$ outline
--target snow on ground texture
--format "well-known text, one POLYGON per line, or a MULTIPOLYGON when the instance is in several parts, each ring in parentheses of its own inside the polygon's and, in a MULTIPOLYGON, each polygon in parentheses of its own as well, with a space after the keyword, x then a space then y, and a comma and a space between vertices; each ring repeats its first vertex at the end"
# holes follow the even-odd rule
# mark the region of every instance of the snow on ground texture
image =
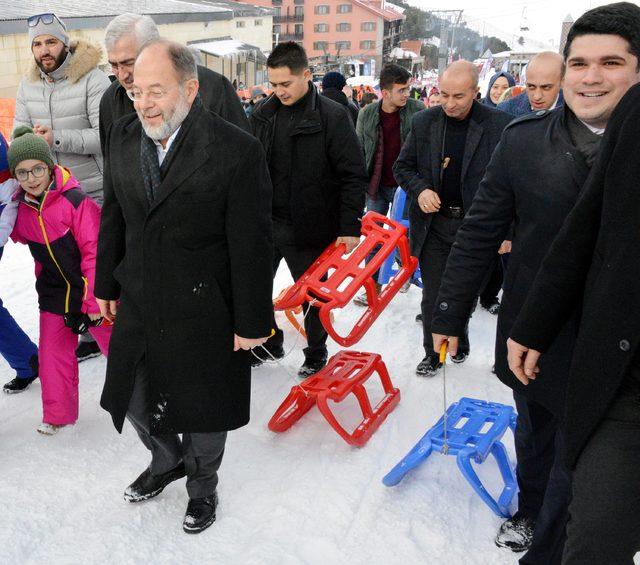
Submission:
MULTIPOLYGON (((395 385, 401 389, 402 401, 363 449, 349 447, 314 409, 287 432, 277 435, 267 430, 267 422, 295 382, 293 375, 303 360, 300 339, 294 352, 283 362, 289 374, 273 364, 253 371, 252 421, 248 426, 230 434, 220 474, 218 521, 198 537, 184 534, 181 526, 187 501, 184 479, 171 485, 156 499, 134 505, 123 501, 123 490, 148 464, 149 456, 128 423, 121 437, 112 426, 109 415, 98 406, 105 370, 105 358, 90 359, 80 365, 80 419, 75 426, 49 438, 35 432, 41 420, 40 382, 21 394, 0 397, 0 563, 100 563, 139 564, 144 563, 293 564, 514 564, 517 556, 495 546, 493 540, 501 520, 490 511, 460 475, 453 458, 435 454, 394 488, 383 487, 381 479, 442 414, 442 375, 428 380, 415 377, 414 370, 422 355, 420 326, 413 320, 419 310, 420 290, 412 287, 408 293, 398 295, 354 350, 380 352, 395 385)), ((495 318, 483 310, 475 313, 471 325, 472 354, 465 364, 447 367, 449 403, 465 395, 511 404, 510 392, 491 373, 495 318)), ((32 261, 26 248, 8 245, 0 266, 0 297, 28 334, 36 340, 38 324, 32 261)), ((494 494, 498 487, 498 470, 490 459, 479 471, 494 494)), ((341 421, 356 423, 355 401, 340 409, 341 421)), ((360 311, 350 307, 339 315, 339 325, 345 329, 360 311)), ((286 350, 295 343, 295 332, 285 320, 279 319, 286 334, 286 350)), ((0 384, 13 378, 12 370, 0 359, 0 384)), ((275 285, 277 291, 290 283, 288 273, 281 269, 275 285)), ((509 431, 504 437, 513 460, 513 441, 509 431)), ((331 343, 330 355, 340 349, 331 343)))

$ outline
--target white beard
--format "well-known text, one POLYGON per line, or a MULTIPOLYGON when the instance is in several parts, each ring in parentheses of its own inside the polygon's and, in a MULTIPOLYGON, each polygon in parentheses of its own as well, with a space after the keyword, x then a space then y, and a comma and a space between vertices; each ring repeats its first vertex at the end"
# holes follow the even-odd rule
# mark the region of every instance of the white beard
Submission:
POLYGON ((188 102, 186 97, 182 92, 170 118, 166 120, 163 113, 163 122, 157 126, 150 126, 146 124, 143 117, 139 111, 137 113, 140 121, 147 136, 152 139, 158 141, 169 138, 180 126, 187 116, 191 107, 188 102))

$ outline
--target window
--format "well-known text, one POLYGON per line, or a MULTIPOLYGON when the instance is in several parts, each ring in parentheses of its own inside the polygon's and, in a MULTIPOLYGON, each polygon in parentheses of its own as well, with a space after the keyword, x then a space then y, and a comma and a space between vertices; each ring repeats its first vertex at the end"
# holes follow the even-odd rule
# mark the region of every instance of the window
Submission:
POLYGON ((349 41, 339 41, 335 42, 336 50, 342 50, 342 51, 351 49, 351 42, 349 41))
POLYGON ((279 25, 274 25, 273 28, 273 33, 276 34, 280 34, 281 32, 281 26, 279 25))
POLYGON ((236 21, 236 28, 244 28, 245 26, 245 22, 243 21, 236 21))
POLYGON ((367 31, 365 32, 375 31, 376 29, 376 23, 374 22, 362 22, 361 25, 361 31, 367 31))
POLYGON ((274 12, 274 18, 276 17, 280 17, 281 15, 281 7, 275 7, 277 8, 273 8, 274 12))
POLYGON ((319 33, 325 33, 329 32, 329 25, 327 24, 322 23, 320 24, 315 24, 314 27, 314 32, 319 33))
POLYGON ((304 4, 304 0, 294 0, 294 4, 296 5, 300 5, 304 4))
POLYGON ((263 21, 260 19, 256 19, 258 20, 254 20, 254 25, 257 26, 261 26, 263 25, 263 21))
POLYGON ((329 5, 317 5, 314 10, 315 14, 322 15, 326 15, 330 13, 330 9, 329 5))
POLYGON ((360 42, 360 49, 367 50, 374 50, 375 48, 375 41, 371 40, 365 40, 360 42))
POLYGON ((336 25, 336 31, 341 32, 347 32, 351 31, 351 24, 349 23, 340 23, 336 25))
POLYGON ((337 13, 343 14, 352 12, 352 5, 350 4, 339 4, 337 7, 337 13))
POLYGON ((295 24, 294 29, 295 34, 298 35, 302 35, 303 33, 303 28, 304 28, 303 24, 295 24))
POLYGON ((295 16, 303 16, 304 14, 304 7, 302 6, 295 6, 294 11, 295 16))
POLYGON ((328 42, 322 41, 317 41, 319 42, 314 42, 313 45, 314 50, 321 51, 326 51, 328 48, 328 42))

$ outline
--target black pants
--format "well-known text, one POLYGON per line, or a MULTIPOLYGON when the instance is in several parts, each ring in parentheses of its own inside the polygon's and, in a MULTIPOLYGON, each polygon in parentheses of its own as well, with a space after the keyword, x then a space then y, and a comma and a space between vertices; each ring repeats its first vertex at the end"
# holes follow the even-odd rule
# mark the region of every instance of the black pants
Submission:
MULTIPOLYGON (((274 278, 282 259, 284 259, 294 280, 298 279, 305 272, 324 250, 324 248, 300 248, 296 246, 293 226, 274 220, 273 226, 274 248, 274 255, 273 272, 274 278)), ((320 321, 318 308, 312 307, 305 319, 304 325, 307 336, 307 346, 304 350, 305 360, 326 360, 327 356, 326 340, 328 335, 320 321)), ((268 341, 266 347, 278 345, 282 346, 284 339, 283 332, 277 326, 274 315, 271 326, 277 331, 268 341)), ((304 303, 303 310, 306 314, 309 307, 308 303, 304 303)))
MULTIPOLYGON (((433 353, 433 342, 431 330, 432 315, 439 291, 447 260, 457 232, 463 220, 447 218, 439 214, 434 214, 426 239, 421 251, 419 259, 423 285, 421 307, 423 323, 423 346, 427 355, 433 353)), ((470 350, 468 334, 468 320, 462 337, 460 335, 458 352, 467 354, 470 350)))
POLYGON ((127 416, 142 442, 150 451, 152 457, 150 467, 152 474, 159 475, 169 471, 184 461, 187 477, 186 487, 190 498, 201 498, 212 495, 216 490, 218 482, 218 472, 224 453, 227 432, 197 433, 184 433, 181 440, 178 434, 150 435, 149 421, 151 416, 148 407, 148 380, 144 359, 137 366, 134 387, 130 401, 127 416))
POLYGON ((567 540, 562 561, 563 565, 632 565, 634 554, 640 550, 640 386, 636 385, 624 388, 587 444, 578 461, 574 473, 573 496, 570 506, 570 521, 567 527, 567 540))
POLYGON ((518 513, 533 519, 536 523, 531 547, 520 561, 520 565, 560 565, 566 535, 565 531, 568 518, 568 508, 571 492, 571 474, 562 463, 562 435, 559 429, 559 422, 548 410, 538 403, 530 401, 523 395, 514 392, 514 398, 518 414, 515 436, 515 443, 517 459, 517 477, 519 488, 519 496, 518 513))
POLYGON ((499 255, 495 260, 495 264, 491 272, 491 274, 480 295, 481 304, 491 304, 496 298, 502 287, 503 281, 503 271, 501 259, 499 255))

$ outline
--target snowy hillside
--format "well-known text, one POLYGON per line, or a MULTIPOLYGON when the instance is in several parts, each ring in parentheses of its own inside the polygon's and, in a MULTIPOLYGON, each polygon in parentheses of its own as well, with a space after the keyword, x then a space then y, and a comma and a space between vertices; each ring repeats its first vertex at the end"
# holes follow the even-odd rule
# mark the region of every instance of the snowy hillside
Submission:
MULTIPOLYGON (((492 542, 501 521, 480 501, 458 471, 453 457, 435 455, 394 489, 382 486, 381 479, 442 414, 442 376, 420 380, 413 372, 422 355, 420 326, 414 322, 421 297, 417 288, 398 296, 354 350, 381 352, 395 385, 401 389, 401 403, 363 449, 349 447, 314 409, 289 431, 278 435, 267 430, 267 422, 297 380, 292 376, 302 361, 302 344, 283 362, 287 371, 273 364, 253 371, 252 424, 230 435, 220 474, 218 521, 200 536, 186 536, 181 529, 187 499, 183 480, 171 485, 156 499, 133 505, 122 500, 123 489, 148 465, 148 454, 128 424, 120 437, 112 427, 109 415, 98 407, 105 369, 104 358, 88 360, 80 366, 80 418, 76 426, 49 438, 35 433, 41 417, 40 386, 37 381, 24 394, 0 396, 0 564, 174 563, 259 564, 396 564, 496 565, 516 563, 515 554, 497 548, 492 542)), ((495 318, 484 311, 475 313, 471 326, 472 355, 464 365, 447 367, 449 402, 465 396, 511 403, 510 392, 490 373, 495 318)), ((0 264, 0 298, 34 340, 38 332, 32 261, 26 248, 9 245, 0 264)), ((479 473, 496 492, 498 471, 490 459, 479 473)), ((355 401, 340 411, 343 421, 356 422, 355 401)), ((282 319, 287 349, 295 342, 294 330, 282 319)), ((0 384, 14 377, 8 366, 0 360, 0 384)), ((276 282, 276 291, 289 284, 288 275, 281 271, 276 282)), ((354 319, 357 312, 348 310, 340 314, 340 325, 354 319)), ((505 437, 513 459, 513 441, 509 431, 505 437)), ((333 343, 330 354, 339 350, 333 343)))

